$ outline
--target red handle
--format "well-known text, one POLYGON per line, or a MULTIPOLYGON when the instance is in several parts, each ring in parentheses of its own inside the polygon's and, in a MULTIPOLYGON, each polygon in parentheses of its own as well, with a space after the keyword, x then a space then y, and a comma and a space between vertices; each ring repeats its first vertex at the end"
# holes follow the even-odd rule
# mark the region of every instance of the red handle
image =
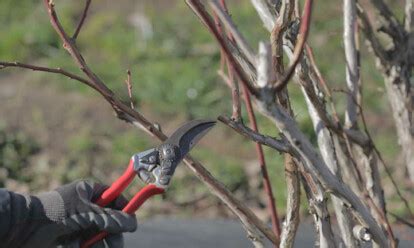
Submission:
POLYGON ((103 207, 107 205, 114 200, 119 196, 120 196, 125 189, 131 182, 134 178, 136 174, 133 167, 133 159, 131 159, 127 168, 123 175, 118 178, 108 189, 104 191, 102 195, 97 199, 95 203, 100 206, 103 207))
MULTIPOLYGON (((123 209, 122 211, 129 214, 133 214, 147 199, 154 195, 163 193, 165 189, 155 186, 157 185, 150 184, 141 189, 128 203, 123 209)), ((102 206, 106 205, 117 197, 125 188, 128 184, 125 185, 122 183, 126 181, 125 177, 129 180, 128 174, 129 176, 129 168, 131 167, 133 172, 133 167, 130 161, 130 165, 125 173, 108 189, 104 193, 99 199, 97 203, 98 205, 102 206), (107 194, 104 196, 106 192, 107 194)), ((103 231, 81 244, 80 248, 87 248, 100 240, 104 239, 108 234, 107 232, 103 231)))

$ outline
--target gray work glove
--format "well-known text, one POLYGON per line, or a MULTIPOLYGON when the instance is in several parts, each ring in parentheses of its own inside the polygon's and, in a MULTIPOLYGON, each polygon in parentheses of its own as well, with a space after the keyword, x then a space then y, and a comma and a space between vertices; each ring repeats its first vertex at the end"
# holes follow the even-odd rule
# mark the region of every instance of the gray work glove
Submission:
POLYGON ((127 203, 126 199, 121 196, 104 208, 100 207, 93 203, 103 192, 108 187, 97 183, 93 183, 85 181, 78 181, 60 187, 53 191, 41 194, 37 196, 43 206, 44 212, 47 218, 47 224, 42 226, 28 243, 32 247, 46 247, 60 245, 64 247, 79 247, 80 242, 84 241, 100 231, 106 231, 111 234, 104 240, 97 243, 94 247, 107 247, 114 248, 123 247, 123 243, 122 232, 134 232, 137 227, 137 222, 134 215, 130 215, 120 211, 127 203))

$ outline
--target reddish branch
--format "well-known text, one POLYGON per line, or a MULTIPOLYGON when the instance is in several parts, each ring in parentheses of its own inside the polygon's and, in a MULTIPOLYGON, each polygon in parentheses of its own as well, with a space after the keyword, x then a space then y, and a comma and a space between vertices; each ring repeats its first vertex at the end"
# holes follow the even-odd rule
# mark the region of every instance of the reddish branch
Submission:
POLYGON ((296 67, 300 60, 303 52, 304 46, 306 42, 309 31, 313 0, 306 0, 303 11, 303 15, 301 19, 301 23, 298 36, 294 50, 293 54, 293 58, 290 66, 282 77, 272 84, 275 90, 279 91, 285 87, 293 75, 296 67))
MULTIPOLYGON (((52 0, 43 0, 48 12, 52 26, 58 34, 63 42, 63 47, 67 50, 81 70, 85 73, 89 80, 78 80, 88 85, 93 88, 102 95, 115 111, 119 118, 131 123, 162 141, 166 140, 167 136, 157 128, 141 114, 119 100, 114 94, 102 81, 99 77, 92 72, 81 55, 75 44, 75 40, 71 39, 64 30, 59 21, 54 8, 54 4, 52 0)), ((201 181, 205 183, 214 194, 218 197, 234 212, 249 231, 254 232, 256 227, 259 230, 270 240, 274 243, 278 241, 273 233, 253 212, 237 199, 218 181, 197 161, 188 155, 184 160, 185 164, 192 170, 201 181)), ((60 74, 66 75, 61 72, 60 74)))
POLYGON ((253 86, 249 80, 241 67, 237 62, 233 55, 229 46, 224 36, 220 35, 219 31, 216 28, 214 22, 209 14, 205 9, 203 4, 197 0, 186 0, 186 2, 193 11, 202 21, 213 35, 225 53, 230 63, 236 72, 238 76, 241 81, 248 89, 250 93, 256 96, 259 94, 257 89, 253 86))
MULTIPOLYGON (((280 240, 280 236, 281 232, 280 227, 275 201, 268 173, 265 159, 264 154, 262 147, 260 143, 256 142, 255 144, 257 156, 259 160, 259 165, 261 169, 264 185, 265 191, 268 198, 268 208, 270 213, 272 224, 273 230, 278 239, 280 240)), ((252 105, 248 89, 245 84, 242 84, 243 88, 244 101, 248 115, 249 121, 254 132, 258 132, 258 128, 256 119, 254 111, 252 105)), ((225 0, 220 0, 220 6, 213 5, 217 7, 215 10, 230 16, 226 5, 225 0), (220 7, 221 7, 223 11, 220 11, 220 7)), ((226 59, 229 73, 230 80, 233 76, 233 68, 230 63, 228 59, 226 59)), ((238 45, 232 33, 228 30, 228 37, 230 41, 238 45)), ((223 36, 224 34, 221 29, 221 26, 216 27, 223 36)), ((213 12, 216 20, 218 19, 214 10, 213 12)), ((234 96, 233 97, 233 105, 234 103, 234 96)), ((234 92, 234 89, 231 90, 234 92)))
MULTIPOLYGON (((241 109, 240 100, 239 87, 237 79, 235 77, 234 73, 234 69, 228 59, 223 49, 221 49, 221 62, 225 61, 226 65, 227 65, 228 77, 228 84, 231 89, 232 97, 232 119, 235 120, 239 121, 241 117, 241 109)), ((222 28, 221 23, 216 13, 217 12, 213 12, 213 15, 215 22, 216 27, 218 31, 222 36, 224 32, 222 28)), ((220 73, 224 73, 223 71, 224 63, 221 66, 220 73)))
MULTIPOLYGON (((263 149, 260 143, 255 143, 256 148, 256 152, 258 157, 263 178, 265 191, 268 197, 268 202, 269 206, 268 207, 271 214, 271 217, 273 230, 278 238, 279 240, 281 232, 277 211, 270 181, 268 173, 265 159, 263 149)), ((246 108, 249 118, 253 131, 258 132, 258 129, 255 114, 252 105, 249 92, 248 92, 246 87, 243 85, 244 89, 243 90, 245 105, 246 103, 246 108)))

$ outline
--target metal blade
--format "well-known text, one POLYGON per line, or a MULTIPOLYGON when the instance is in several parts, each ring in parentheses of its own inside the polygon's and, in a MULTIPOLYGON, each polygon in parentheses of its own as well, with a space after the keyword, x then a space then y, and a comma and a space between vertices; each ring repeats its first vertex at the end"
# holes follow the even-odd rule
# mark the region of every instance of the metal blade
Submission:
POLYGON ((163 144, 171 144, 177 146, 180 150, 181 155, 180 160, 195 146, 198 142, 217 122, 213 120, 194 120, 189 122, 188 122, 176 130, 163 144))

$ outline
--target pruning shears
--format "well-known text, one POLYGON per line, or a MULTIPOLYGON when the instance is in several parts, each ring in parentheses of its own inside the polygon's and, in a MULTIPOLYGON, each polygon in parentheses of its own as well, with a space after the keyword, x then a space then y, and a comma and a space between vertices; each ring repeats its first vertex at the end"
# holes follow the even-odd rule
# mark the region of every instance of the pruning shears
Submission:
MULTIPOLYGON (((132 181, 136 175, 146 184, 127 204, 122 211, 127 213, 132 214, 149 198, 154 195, 161 194, 167 189, 177 166, 201 138, 215 125, 215 121, 211 120, 194 120, 184 124, 180 127, 163 143, 159 146, 133 155, 125 172, 99 197, 95 203, 103 208, 118 197, 132 181)), ((108 235, 108 232, 101 232, 83 243, 80 248, 87 248, 108 235)))

